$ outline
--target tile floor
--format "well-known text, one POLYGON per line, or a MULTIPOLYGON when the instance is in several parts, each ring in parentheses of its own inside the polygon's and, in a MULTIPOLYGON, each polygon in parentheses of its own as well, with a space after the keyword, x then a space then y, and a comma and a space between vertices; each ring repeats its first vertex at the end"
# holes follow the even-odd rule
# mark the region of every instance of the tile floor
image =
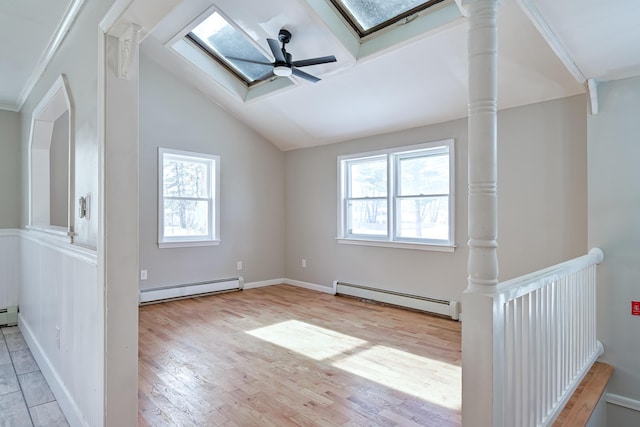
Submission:
POLYGON ((18 327, 0 327, 0 427, 15 427, 68 426, 68 423, 46 381, 34 359, 18 327))

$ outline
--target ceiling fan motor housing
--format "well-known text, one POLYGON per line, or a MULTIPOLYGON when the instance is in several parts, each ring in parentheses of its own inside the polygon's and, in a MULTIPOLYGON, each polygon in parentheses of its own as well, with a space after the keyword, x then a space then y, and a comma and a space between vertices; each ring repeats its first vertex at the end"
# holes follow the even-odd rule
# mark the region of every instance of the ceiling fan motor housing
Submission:
POLYGON ((286 44, 290 42, 292 36, 291 32, 283 28, 279 31, 278 39, 281 43, 286 44))
POLYGON ((279 30, 278 41, 273 39, 267 38, 267 42, 275 60, 273 63, 229 56, 225 58, 235 61, 239 61, 263 65, 269 65, 273 67, 270 73, 265 74, 264 80, 273 74, 280 77, 288 77, 293 74, 297 77, 302 78, 313 83, 320 81, 320 79, 299 69, 298 68, 334 62, 337 60, 333 55, 302 60, 293 61, 292 55, 286 51, 285 45, 290 42, 292 35, 289 30, 283 28, 279 30), (277 43, 281 42, 281 46, 277 43))

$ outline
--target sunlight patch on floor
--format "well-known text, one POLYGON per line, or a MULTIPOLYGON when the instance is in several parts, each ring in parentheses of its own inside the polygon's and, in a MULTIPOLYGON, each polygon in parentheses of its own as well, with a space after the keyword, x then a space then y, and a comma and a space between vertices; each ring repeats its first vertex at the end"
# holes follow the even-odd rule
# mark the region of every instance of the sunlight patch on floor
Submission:
POLYGON ((461 367, 447 363, 419 356, 398 349, 377 345, 333 363, 333 366, 383 385, 444 407, 457 410, 461 409, 461 387, 451 387, 451 377, 461 378, 461 367))
POLYGON ((461 410, 461 384, 457 387, 451 387, 451 378, 455 378, 461 383, 461 367, 445 362, 420 356, 395 348, 379 345, 373 345, 361 339, 296 320, 289 320, 284 322, 248 331, 247 333, 258 338, 293 351, 318 361, 332 359, 331 366, 440 406, 456 410, 461 410))
POLYGON ((327 329, 295 320, 289 320, 284 322, 248 331, 247 333, 258 338, 291 350, 318 361, 337 356, 362 345, 367 344, 367 341, 356 338, 327 329))

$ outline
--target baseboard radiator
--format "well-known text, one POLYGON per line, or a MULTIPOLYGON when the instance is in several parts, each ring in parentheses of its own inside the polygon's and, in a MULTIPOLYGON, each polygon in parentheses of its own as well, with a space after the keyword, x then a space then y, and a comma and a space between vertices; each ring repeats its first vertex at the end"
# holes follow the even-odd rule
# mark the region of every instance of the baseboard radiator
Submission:
POLYGON ((242 277, 214 280, 209 281, 167 286, 141 290, 139 294, 139 304, 143 305, 170 301, 224 292, 237 291, 243 288, 244 281, 242 277))
POLYGON ((0 309, 0 326, 12 326, 17 325, 18 321, 18 306, 8 306, 10 307, 0 309))
POLYGON ((347 295, 364 299, 405 307, 449 317, 455 320, 459 320, 459 303, 454 300, 451 301, 420 296, 369 287, 360 285, 337 281, 335 283, 336 295, 347 295))

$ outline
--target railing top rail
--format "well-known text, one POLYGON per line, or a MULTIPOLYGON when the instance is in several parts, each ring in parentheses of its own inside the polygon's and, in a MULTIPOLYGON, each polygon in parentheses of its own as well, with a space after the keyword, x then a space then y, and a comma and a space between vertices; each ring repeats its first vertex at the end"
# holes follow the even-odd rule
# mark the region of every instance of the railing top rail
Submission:
POLYGON ((550 267, 512 279, 499 283, 491 294, 499 296, 501 300, 508 301, 536 290, 560 278, 584 269, 590 266, 598 264, 602 262, 604 258, 604 254, 602 250, 598 248, 592 248, 588 254, 571 260, 566 261, 550 267))

